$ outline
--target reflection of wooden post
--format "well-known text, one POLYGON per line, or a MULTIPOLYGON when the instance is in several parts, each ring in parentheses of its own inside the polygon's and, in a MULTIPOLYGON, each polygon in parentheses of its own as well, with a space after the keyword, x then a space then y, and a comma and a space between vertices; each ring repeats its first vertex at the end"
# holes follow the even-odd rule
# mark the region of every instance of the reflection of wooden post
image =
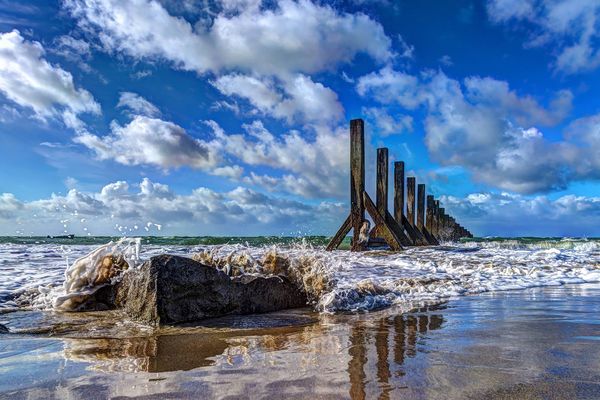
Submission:
POLYGON ((386 319, 382 318, 379 322, 379 328, 375 336, 375 344, 377 355, 377 363, 376 365, 378 382, 382 388, 382 392, 379 398, 389 398, 389 393, 392 388, 388 383, 391 376, 388 358, 389 358, 389 340, 388 336, 389 332, 389 326, 386 319))
POLYGON ((418 184, 417 189, 417 227, 422 233, 424 229, 425 207, 425 184, 418 184))
POLYGON ((365 328, 360 325, 356 325, 351 328, 350 340, 348 351, 350 358, 348 365, 348 371, 350 383, 350 399, 365 399, 366 374, 364 368, 367 361, 367 349, 365 345, 367 340, 365 336, 365 328))
POLYGON ((350 125, 350 162, 351 188, 350 192, 351 204, 351 215, 353 232, 352 251, 360 250, 359 235, 365 212, 362 193, 365 191, 365 174, 364 151, 364 121, 361 119, 353 119, 350 125))
POLYGON ((384 216, 388 208, 388 148, 378 148, 377 151, 377 163, 376 204, 378 210, 381 215, 384 216))
POLYGON ((414 227, 415 225, 415 181, 416 183, 415 177, 408 177, 407 180, 407 218, 410 224, 414 227))
POLYGON ((404 206, 404 161, 399 161, 394 163, 394 217, 397 223, 402 227, 402 221, 404 206))
POLYGON ((405 354, 406 346, 405 342, 406 338, 405 331, 405 323, 403 315, 398 315, 394 317, 394 362, 399 365, 403 365, 405 358, 405 354))

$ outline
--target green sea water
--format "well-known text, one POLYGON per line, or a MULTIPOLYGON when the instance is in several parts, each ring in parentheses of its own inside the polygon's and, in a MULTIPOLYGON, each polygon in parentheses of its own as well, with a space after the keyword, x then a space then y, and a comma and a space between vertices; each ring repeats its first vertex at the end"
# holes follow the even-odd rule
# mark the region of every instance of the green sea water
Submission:
MULTIPOLYGON (((275 245, 291 246, 296 245, 308 245, 319 247, 326 246, 331 238, 327 236, 305 236, 301 237, 283 236, 141 236, 142 244, 159 245, 179 245, 184 246, 240 244, 252 247, 261 247, 275 245)), ((530 247, 543 248, 570 248, 577 245, 587 244, 594 245, 600 244, 600 238, 533 237, 476 237, 467 239, 461 239, 460 243, 468 245, 490 247, 526 248, 530 247)), ((100 245, 120 239, 120 236, 76 236, 72 239, 64 238, 52 238, 41 236, 0 236, 0 244, 22 244, 26 245, 45 244, 76 245, 100 245)), ((348 249, 350 245, 350 236, 347 236, 340 246, 341 249, 348 249)))

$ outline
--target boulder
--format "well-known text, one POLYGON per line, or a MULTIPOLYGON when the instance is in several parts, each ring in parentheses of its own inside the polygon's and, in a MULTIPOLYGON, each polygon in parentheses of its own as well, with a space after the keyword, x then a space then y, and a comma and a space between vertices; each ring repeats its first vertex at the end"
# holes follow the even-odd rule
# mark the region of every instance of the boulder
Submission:
POLYGON ((243 276, 231 278, 221 271, 188 258, 170 255, 162 255, 151 258, 138 269, 127 271, 116 288, 115 305, 123 308, 130 317, 141 322, 154 325, 190 322, 230 314, 240 314, 262 313, 305 306, 307 302, 306 295, 293 285, 287 278, 278 276, 266 277, 243 276))
POLYGON ((4 334, 9 333, 9 329, 5 326, 1 324, 0 325, 0 334, 4 334))

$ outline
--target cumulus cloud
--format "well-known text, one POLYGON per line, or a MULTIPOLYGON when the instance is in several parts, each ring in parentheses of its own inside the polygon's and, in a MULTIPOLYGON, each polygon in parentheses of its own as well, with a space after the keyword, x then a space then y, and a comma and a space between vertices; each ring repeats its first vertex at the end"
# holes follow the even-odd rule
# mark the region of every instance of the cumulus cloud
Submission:
POLYGON ((87 62, 91 57, 91 47, 89 43, 84 40, 75 38, 69 35, 62 35, 54 40, 54 47, 51 51, 63 57, 69 61, 73 62, 79 65, 80 68, 87 72, 91 71, 91 68, 87 62))
POLYGON ((52 64, 44 59, 45 51, 39 42, 25 40, 17 29, 10 32, 0 34, 0 92, 10 100, 22 107, 32 110, 37 117, 43 119, 60 116, 64 113, 74 115, 87 112, 100 115, 100 106, 89 92, 75 86, 72 75, 60 67, 52 64))
POLYGON ((577 179, 581 176, 574 172, 577 158, 585 153, 582 148, 566 141, 554 142, 547 140, 537 127, 554 125, 562 121, 571 110, 572 92, 559 90, 546 108, 531 96, 521 95, 510 89, 508 83, 487 77, 468 77, 462 83, 447 76, 442 72, 426 72, 416 76, 386 68, 361 77, 356 86, 358 93, 384 104, 395 105, 412 110, 422 108, 426 109, 425 128, 425 142, 432 159, 446 166, 457 165, 465 168, 472 173, 475 179, 492 186, 522 193, 533 193, 565 188, 572 179, 577 179))
POLYGON ((404 115, 392 116, 386 109, 375 107, 363 107, 362 112, 371 122, 373 122, 380 135, 384 137, 395 134, 400 134, 404 132, 411 132, 413 129, 413 118, 409 115, 404 115))
POLYGON ((222 12, 215 16, 209 26, 200 25, 194 26, 182 18, 173 16, 157 1, 139 0, 124 2, 116 0, 65 0, 65 9, 78 21, 79 26, 97 40, 106 51, 122 53, 137 59, 168 60, 174 67, 200 73, 236 69, 268 75, 279 75, 294 72, 312 73, 328 69, 337 64, 351 61, 357 53, 365 53, 377 60, 385 61, 391 57, 391 41, 385 34, 382 26, 365 15, 341 13, 328 6, 316 4, 306 0, 280 0, 272 7, 248 6, 249 2, 230 2, 229 12, 222 12))
POLYGON ((415 76, 399 71, 394 70, 391 66, 386 66, 380 70, 372 72, 364 76, 360 77, 356 85, 357 92, 362 96, 369 96, 384 104, 388 104, 396 102, 406 109, 416 109, 422 102, 417 95, 417 91, 419 88, 419 79, 415 76))
MULTIPOLYGON (((324 203, 316 205, 309 205, 296 201, 270 196, 240 186, 228 192, 216 192, 207 188, 200 187, 185 195, 175 193, 166 185, 144 178, 140 183, 131 184, 122 180, 105 185, 99 192, 84 193, 72 188, 65 196, 53 194, 50 198, 26 202, 19 201, 13 194, 0 194, 0 218, 21 223, 19 229, 36 234, 46 234, 50 231, 84 234, 156 234, 160 225, 160 233, 195 234, 240 234, 239 228, 240 224, 256 233, 269 234, 288 234, 312 228, 331 230, 344 211, 342 205, 335 203, 324 203), (320 212, 325 207, 329 212, 324 219, 320 212)), ((3 223, 0 227, 1 234, 13 234, 14 225, 3 223)))
POLYGON ((299 132, 294 130, 278 137, 269 132, 259 120, 243 126, 246 134, 228 134, 214 121, 207 122, 215 134, 215 139, 220 145, 220 149, 245 164, 251 166, 264 166, 283 171, 283 176, 276 176, 252 174, 244 178, 246 182, 262 185, 271 190, 278 190, 310 198, 337 198, 347 192, 348 177, 348 142, 346 129, 315 128, 314 137, 310 139, 299 132))
POLYGON ((18 211, 23 208, 23 203, 18 200, 12 193, 2 193, 0 196, 0 218, 7 219, 11 218, 18 211))
POLYGON ((141 96, 135 93, 131 92, 121 92, 119 100, 116 108, 124 108, 133 114, 146 116, 149 117, 157 117, 161 115, 160 110, 153 104, 141 96))
POLYGON ((220 77, 211 83, 222 93, 229 96, 234 95, 245 99, 261 113, 286 120, 290 122, 298 119, 309 122, 325 122, 339 120, 343 115, 343 109, 338 100, 337 94, 320 83, 313 82, 310 77, 300 74, 281 80, 273 78, 251 76, 240 74, 228 74, 220 77))
POLYGON ((586 235, 597 235, 597 226, 600 221, 600 197, 591 197, 567 195, 554 199, 544 196, 525 196, 503 192, 499 193, 483 192, 470 194, 463 198, 451 196, 441 196, 440 200, 446 211, 457 218, 465 226, 479 235, 539 236, 586 235))
POLYGON ((100 137, 86 131, 75 137, 75 141, 93 150, 101 160, 112 159, 119 163, 126 165, 138 165, 147 164, 166 169, 188 166, 192 168, 205 169, 213 167, 217 164, 218 157, 211 149, 209 144, 191 136, 181 127, 174 123, 137 114, 128 124, 121 126, 115 120, 111 124, 111 131, 108 135, 100 137))
POLYGON ((592 70, 600 66, 600 50, 598 43, 600 32, 598 21, 600 14, 600 3, 594 0, 564 1, 534 0, 523 1, 513 0, 489 0, 487 6, 488 13, 492 21, 503 24, 509 24, 513 22, 525 24, 525 29, 533 32, 525 45, 530 46, 542 46, 546 45, 558 48, 554 67, 558 70, 567 73, 574 73, 592 70))

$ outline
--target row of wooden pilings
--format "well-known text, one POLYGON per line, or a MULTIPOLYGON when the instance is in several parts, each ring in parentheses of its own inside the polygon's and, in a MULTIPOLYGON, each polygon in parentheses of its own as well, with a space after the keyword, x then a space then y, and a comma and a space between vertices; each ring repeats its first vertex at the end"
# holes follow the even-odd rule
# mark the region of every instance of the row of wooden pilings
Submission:
POLYGON ((377 149, 377 171, 376 204, 372 201, 365 189, 365 169, 364 122, 361 118, 350 121, 350 213, 336 234, 327 246, 327 250, 333 250, 338 247, 349 232, 353 230, 351 250, 358 251, 387 245, 393 250, 399 250, 408 246, 438 245, 441 241, 453 241, 465 237, 474 237, 471 233, 461 225, 440 206, 440 202, 431 195, 426 195, 425 184, 416 184, 416 177, 406 177, 406 208, 405 204, 405 166, 403 161, 394 162, 394 216, 388 210, 388 148, 377 149), (365 219, 365 211, 370 215, 375 225, 371 230, 369 221, 365 219))

